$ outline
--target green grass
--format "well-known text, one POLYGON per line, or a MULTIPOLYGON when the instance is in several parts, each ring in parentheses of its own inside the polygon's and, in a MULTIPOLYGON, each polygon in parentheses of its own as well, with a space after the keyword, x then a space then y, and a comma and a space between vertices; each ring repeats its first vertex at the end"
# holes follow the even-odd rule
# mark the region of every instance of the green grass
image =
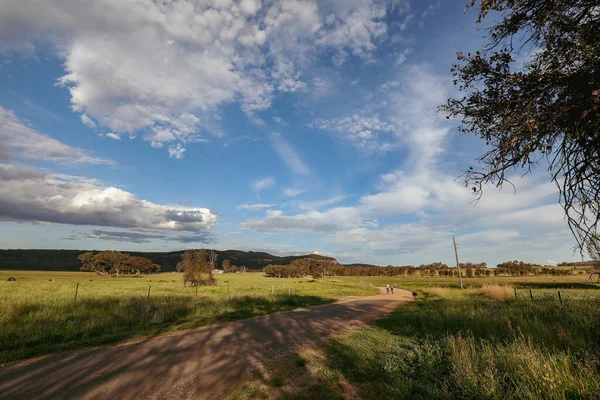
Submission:
MULTIPOLYGON (((587 280, 589 275, 554 276, 533 275, 518 277, 507 276, 493 277, 485 277, 463 278, 463 282, 465 289, 481 288, 484 285, 507 285, 525 288, 558 288, 593 289, 600 290, 600 285, 590 284, 587 280)), ((417 291, 434 288, 459 288, 459 281, 458 277, 430 277, 408 276, 393 276, 391 277, 335 277, 323 279, 325 281, 346 284, 356 284, 365 283, 368 285, 383 286, 387 283, 392 284, 400 288, 417 291)))
MULTIPOLYGON (((330 388, 340 387, 340 381, 346 381, 355 387, 360 398, 371 399, 600 399, 600 314, 599 309, 600 291, 590 289, 588 300, 577 300, 575 295, 561 306, 556 299, 524 300, 494 300, 486 298, 474 290, 462 292, 450 288, 443 298, 424 291, 421 300, 400 307, 388 317, 379 321, 374 326, 362 329, 350 335, 333 340, 323 350, 324 356, 312 370, 312 381, 326 383, 330 388)), ((568 295, 570 289, 561 289, 568 295)))
POLYGON ((197 327, 213 323, 237 320, 331 302, 340 296, 375 293, 377 289, 363 288, 358 285, 314 282, 307 279, 274 279, 255 273, 217 275, 218 286, 183 289, 181 274, 174 273, 110 278, 88 273, 34 272, 0 271, 0 364, 41 355, 99 345, 111 344, 126 340, 197 327), (77 282, 79 286, 76 303, 74 299, 77 282), (17 281, 9 282, 8 277, 14 277, 17 281), (149 299, 147 292, 151 284, 149 299))

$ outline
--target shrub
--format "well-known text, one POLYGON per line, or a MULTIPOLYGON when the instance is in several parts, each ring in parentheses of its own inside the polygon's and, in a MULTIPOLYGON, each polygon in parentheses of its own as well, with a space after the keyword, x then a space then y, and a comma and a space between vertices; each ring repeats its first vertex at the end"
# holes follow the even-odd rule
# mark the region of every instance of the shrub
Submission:
POLYGON ((9 281, 16 281, 16 278, 12 277, 10 277, 6 280, 9 281))

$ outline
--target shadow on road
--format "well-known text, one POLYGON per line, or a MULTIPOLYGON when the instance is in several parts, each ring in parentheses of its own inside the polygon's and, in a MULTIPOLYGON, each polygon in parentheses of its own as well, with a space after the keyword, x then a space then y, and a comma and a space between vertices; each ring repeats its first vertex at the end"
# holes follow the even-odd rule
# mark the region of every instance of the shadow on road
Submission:
POLYGON ((241 321, 165 336, 157 337, 138 342, 68 354, 57 355, 19 364, 0 371, 0 399, 45 398, 127 399, 138 398, 217 398, 239 385, 244 374, 267 359, 359 324, 361 320, 375 318, 397 306, 397 302, 384 299, 367 298, 362 300, 321 306, 241 321))

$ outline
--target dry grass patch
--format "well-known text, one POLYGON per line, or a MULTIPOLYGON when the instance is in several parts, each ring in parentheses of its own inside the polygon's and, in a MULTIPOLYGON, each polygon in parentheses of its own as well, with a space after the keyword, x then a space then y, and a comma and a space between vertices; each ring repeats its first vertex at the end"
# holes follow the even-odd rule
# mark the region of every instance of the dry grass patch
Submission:
POLYGON ((489 285, 483 285, 481 289, 480 288, 480 293, 490 298, 497 300, 505 300, 509 299, 513 297, 513 289, 511 286, 489 285))
POLYGON ((449 292, 448 289, 442 288, 434 288, 428 291, 432 295, 444 298, 445 297, 447 297, 449 292))

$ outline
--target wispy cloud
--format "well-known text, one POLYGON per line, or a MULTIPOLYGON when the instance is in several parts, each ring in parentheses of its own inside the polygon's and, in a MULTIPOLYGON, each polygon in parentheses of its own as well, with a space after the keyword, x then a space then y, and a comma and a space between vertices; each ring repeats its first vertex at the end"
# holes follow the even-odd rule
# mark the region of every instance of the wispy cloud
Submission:
POLYGON ((252 204, 246 203, 236 206, 237 211, 238 210, 249 210, 256 211, 264 209, 273 207, 275 204, 252 204))
POLYGON ((258 192, 269 189, 274 186, 275 182, 276 182, 274 178, 272 177, 264 177, 266 178, 259 179, 251 183, 251 186, 254 191, 258 192))
POLYGON ((24 124, 13 112, 0 106, 0 161, 9 161, 14 159, 28 161, 48 161, 57 163, 72 164, 115 164, 114 161, 92 156, 86 151, 82 149, 69 146, 24 124))
POLYGON ((292 146, 285 140, 281 134, 273 134, 271 137, 273 148, 281 160, 294 174, 301 175, 309 175, 311 172, 300 156, 292 146))
POLYGON ((291 197, 295 197, 307 191, 306 189, 298 188, 285 188, 283 192, 286 196, 291 197))

